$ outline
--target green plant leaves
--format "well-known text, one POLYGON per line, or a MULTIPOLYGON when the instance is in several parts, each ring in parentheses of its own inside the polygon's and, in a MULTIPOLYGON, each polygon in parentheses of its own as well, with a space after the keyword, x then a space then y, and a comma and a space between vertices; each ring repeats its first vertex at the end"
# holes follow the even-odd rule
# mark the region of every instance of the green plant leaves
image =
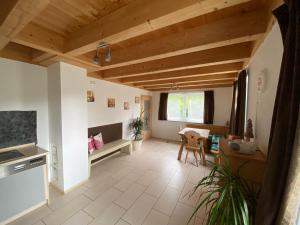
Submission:
POLYGON ((143 126, 143 122, 140 117, 136 117, 138 118, 132 120, 129 125, 129 129, 132 133, 132 135, 134 139, 134 140, 138 140, 142 139, 142 132, 143 126))
POLYGON ((194 212, 189 221, 190 221, 200 208, 205 207, 206 213, 208 210, 208 217, 206 225, 251 225, 254 217, 259 191, 258 185, 248 182, 240 176, 240 171, 246 166, 246 162, 240 166, 237 173, 233 172, 229 160, 223 155, 221 155, 223 164, 219 165, 212 163, 213 165, 212 169, 208 176, 202 178, 190 193, 190 197, 198 191, 201 191, 198 204, 194 212))

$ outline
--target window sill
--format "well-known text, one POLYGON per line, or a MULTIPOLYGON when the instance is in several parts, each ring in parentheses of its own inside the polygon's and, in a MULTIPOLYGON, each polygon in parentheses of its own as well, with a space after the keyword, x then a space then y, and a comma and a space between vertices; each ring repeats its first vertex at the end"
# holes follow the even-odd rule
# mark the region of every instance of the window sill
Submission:
POLYGON ((164 121, 173 122, 179 123, 192 124, 205 124, 203 122, 199 122, 187 121, 173 120, 166 120, 164 121))

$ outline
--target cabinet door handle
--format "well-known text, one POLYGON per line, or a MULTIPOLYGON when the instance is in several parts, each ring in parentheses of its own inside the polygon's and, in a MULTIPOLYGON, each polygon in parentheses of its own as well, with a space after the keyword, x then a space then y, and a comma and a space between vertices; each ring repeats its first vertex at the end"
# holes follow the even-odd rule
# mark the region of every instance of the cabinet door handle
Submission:
POLYGON ((21 164, 19 165, 18 165, 14 167, 14 171, 19 170, 25 168, 26 164, 21 164))

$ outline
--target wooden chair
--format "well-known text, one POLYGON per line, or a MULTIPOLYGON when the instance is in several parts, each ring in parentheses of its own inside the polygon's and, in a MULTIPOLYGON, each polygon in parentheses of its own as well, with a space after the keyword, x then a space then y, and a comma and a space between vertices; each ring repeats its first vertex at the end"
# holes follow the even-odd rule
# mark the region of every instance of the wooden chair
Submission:
POLYGON ((185 163, 187 162, 188 156, 190 151, 193 151, 194 156, 196 160, 196 164, 198 167, 198 154, 199 154, 201 159, 201 156, 202 154, 203 164, 206 165, 205 159, 204 140, 197 132, 193 131, 187 131, 185 134, 186 142, 185 147, 187 151, 186 156, 185 163), (200 155, 199 150, 201 151, 201 155, 200 155))

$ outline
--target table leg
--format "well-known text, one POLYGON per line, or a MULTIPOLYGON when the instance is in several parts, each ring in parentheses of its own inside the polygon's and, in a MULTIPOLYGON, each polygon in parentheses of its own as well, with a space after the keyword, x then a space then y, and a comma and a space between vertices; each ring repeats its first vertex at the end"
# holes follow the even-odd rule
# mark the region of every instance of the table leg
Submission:
POLYGON ((184 141, 182 141, 181 144, 178 154, 178 158, 176 159, 181 160, 181 156, 183 151, 184 143, 184 141))

